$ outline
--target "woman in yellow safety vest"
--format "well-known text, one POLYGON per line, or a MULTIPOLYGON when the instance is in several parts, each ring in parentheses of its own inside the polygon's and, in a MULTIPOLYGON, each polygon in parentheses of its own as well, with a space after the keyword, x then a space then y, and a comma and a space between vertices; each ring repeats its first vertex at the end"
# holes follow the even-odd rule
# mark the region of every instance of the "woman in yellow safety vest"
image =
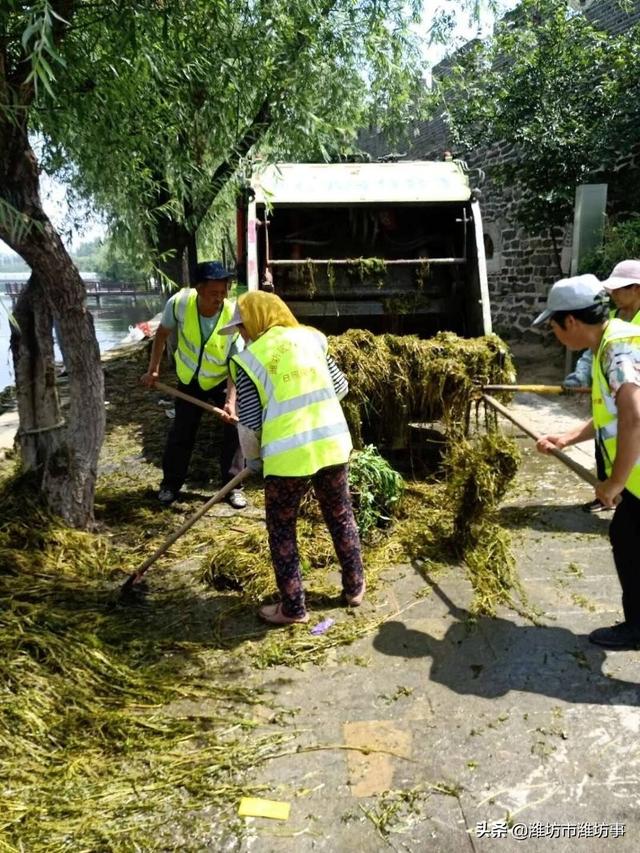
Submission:
POLYGON ((350 434, 339 402, 348 390, 346 379, 327 352, 327 341, 324 335, 311 327, 301 326, 283 301, 276 295, 260 291, 240 296, 232 320, 220 329, 220 334, 233 334, 238 328, 246 343, 245 349, 232 357, 230 368, 236 385, 240 441, 248 466, 264 473, 266 519, 270 549, 281 599, 277 604, 263 605, 258 614, 270 624, 281 625, 308 621, 296 539, 296 527, 300 504, 311 480, 341 566, 344 602, 350 606, 358 606, 363 600, 365 589, 360 542, 348 488, 348 461, 352 446, 350 434))

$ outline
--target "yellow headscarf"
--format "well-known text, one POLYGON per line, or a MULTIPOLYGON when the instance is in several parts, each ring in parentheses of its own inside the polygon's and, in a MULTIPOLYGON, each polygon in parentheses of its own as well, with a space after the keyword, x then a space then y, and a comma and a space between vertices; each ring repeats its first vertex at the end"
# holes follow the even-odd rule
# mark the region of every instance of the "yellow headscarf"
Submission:
POLYGON ((238 297, 238 306, 242 321, 249 336, 252 341, 256 340, 269 329, 275 326, 296 327, 299 323, 282 299, 276 295, 262 291, 253 291, 238 297))

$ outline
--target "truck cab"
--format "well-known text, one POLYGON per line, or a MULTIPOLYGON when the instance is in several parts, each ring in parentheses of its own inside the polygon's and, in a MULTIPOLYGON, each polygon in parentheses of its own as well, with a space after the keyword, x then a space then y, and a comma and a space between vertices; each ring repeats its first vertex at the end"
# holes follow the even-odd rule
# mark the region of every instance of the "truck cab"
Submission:
POLYGON ((466 337, 491 333, 491 320, 480 210, 462 162, 414 161, 410 162, 313 164, 287 163, 268 165, 253 175, 238 210, 238 246, 239 276, 249 290, 268 289, 282 297, 298 319, 335 335, 355 326, 377 332, 414 333, 426 338, 443 329, 466 337))

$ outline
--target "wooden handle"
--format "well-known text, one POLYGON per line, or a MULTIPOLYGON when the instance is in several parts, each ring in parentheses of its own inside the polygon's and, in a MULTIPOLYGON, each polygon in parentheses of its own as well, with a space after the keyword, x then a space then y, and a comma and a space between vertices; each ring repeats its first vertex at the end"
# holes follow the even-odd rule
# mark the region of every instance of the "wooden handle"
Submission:
MULTIPOLYGON (((497 411, 512 422, 528 435, 537 442, 541 437, 528 423, 512 414, 509 410, 488 394, 483 394, 482 399, 497 411)), ((557 448, 554 448, 548 452, 562 462, 587 483, 595 488, 600 483, 594 474, 557 448)))
POLYGON ((506 385, 486 385, 482 386, 482 391, 487 392, 525 392, 554 395, 567 394, 584 394, 592 392, 590 387, 567 387, 560 385, 506 385))
POLYGON ((214 504, 218 502, 252 473, 250 468, 246 467, 218 491, 195 513, 183 522, 181 527, 168 537, 151 556, 146 559, 131 575, 122 587, 123 593, 139 582, 147 570, 159 557, 167 551, 170 546, 198 521, 214 504))
MULTIPOLYGON (((197 406, 225 420, 229 417, 226 412, 221 409, 185 393, 171 386, 165 384, 157 380, 152 387, 171 396, 180 398, 197 406)), ((231 417, 236 423, 238 418, 231 417)))

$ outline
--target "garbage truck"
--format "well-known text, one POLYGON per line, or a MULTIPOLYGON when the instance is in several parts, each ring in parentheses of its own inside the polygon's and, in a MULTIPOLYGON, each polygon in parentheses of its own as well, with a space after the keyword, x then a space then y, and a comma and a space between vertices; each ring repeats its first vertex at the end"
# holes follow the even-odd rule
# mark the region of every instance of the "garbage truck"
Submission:
POLYGON ((282 297, 298 319, 335 335, 353 327, 397 334, 414 333, 426 338, 441 330, 451 330, 462 336, 476 336, 492 332, 481 214, 476 189, 472 189, 465 165, 456 160, 365 163, 278 163, 256 170, 241 193, 237 213, 238 276, 240 288, 270 290, 282 297))

